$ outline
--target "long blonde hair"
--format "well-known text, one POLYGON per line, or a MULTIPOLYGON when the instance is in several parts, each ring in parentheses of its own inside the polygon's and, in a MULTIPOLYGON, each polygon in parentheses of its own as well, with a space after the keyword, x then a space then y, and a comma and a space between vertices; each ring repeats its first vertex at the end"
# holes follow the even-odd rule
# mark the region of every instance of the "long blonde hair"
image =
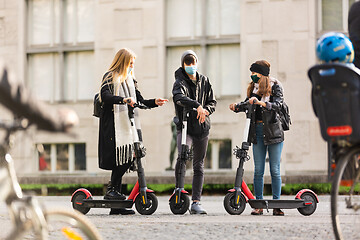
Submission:
MULTIPOLYGON (((261 74, 261 76, 259 80, 259 89, 257 94, 260 96, 269 96, 271 93, 270 77, 269 76, 265 76, 261 74)), ((251 93, 252 93, 255 86, 254 82, 252 82, 248 85, 247 92, 247 97, 249 97, 250 99, 251 93)), ((270 68, 270 63, 265 60, 260 60, 255 62, 257 64, 270 68)))
MULTIPOLYGON (((124 82, 125 81, 127 77, 131 59, 134 58, 135 60, 136 56, 135 54, 132 50, 125 48, 121 48, 116 54, 108 70, 109 73, 107 75, 103 80, 101 84, 101 88, 102 87, 104 82, 109 81, 107 80, 112 79, 110 83, 114 84, 116 80, 120 75, 120 83, 124 82)), ((134 69, 132 69, 131 74, 134 79, 134 69)))

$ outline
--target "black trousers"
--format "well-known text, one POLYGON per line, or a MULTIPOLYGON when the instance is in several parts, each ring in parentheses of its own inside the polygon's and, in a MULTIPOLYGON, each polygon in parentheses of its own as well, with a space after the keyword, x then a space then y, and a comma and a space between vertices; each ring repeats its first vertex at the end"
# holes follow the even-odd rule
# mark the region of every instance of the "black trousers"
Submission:
POLYGON ((111 185, 117 187, 119 187, 119 190, 121 190, 122 178, 122 177, 126 172, 129 168, 131 166, 132 162, 129 162, 129 163, 121 165, 120 165, 116 167, 112 170, 111 179, 111 185))
MULTIPOLYGON (((191 136, 187 134, 186 139, 186 143, 189 147, 193 146, 193 170, 192 193, 192 200, 200 200, 203 187, 204 177, 204 161, 206 154, 208 143, 208 136, 200 139, 191 136)), ((176 187, 178 187, 179 179, 180 164, 181 144, 181 140, 182 134, 179 130, 177 133, 177 139, 178 155, 177 162, 175 168, 176 187)))

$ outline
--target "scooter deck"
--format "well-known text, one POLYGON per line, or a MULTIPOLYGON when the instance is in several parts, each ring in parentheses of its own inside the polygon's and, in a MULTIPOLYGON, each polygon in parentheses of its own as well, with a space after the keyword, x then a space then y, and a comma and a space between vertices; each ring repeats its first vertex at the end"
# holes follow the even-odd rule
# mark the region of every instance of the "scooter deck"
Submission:
POLYGON ((302 200, 298 199, 290 200, 269 200, 263 199, 261 200, 249 199, 248 202, 252 208, 261 209, 275 209, 273 208, 289 209, 300 208, 305 207, 312 204, 313 203, 302 200))
POLYGON ((96 208, 131 208, 133 205, 133 200, 104 200, 84 199, 83 202, 83 207, 96 208))

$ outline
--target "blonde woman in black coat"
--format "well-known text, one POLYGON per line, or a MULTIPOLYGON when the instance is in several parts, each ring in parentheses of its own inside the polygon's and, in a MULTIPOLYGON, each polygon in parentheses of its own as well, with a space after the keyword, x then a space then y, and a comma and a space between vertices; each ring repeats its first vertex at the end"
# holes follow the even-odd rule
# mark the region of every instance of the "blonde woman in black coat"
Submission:
MULTIPOLYGON (((103 110, 100 116, 99 139, 98 151, 99 161, 99 168, 112 171, 111 178, 104 199, 113 199, 122 200, 127 199, 125 195, 121 193, 121 185, 122 177, 133 163, 133 142, 129 119, 128 118, 128 108, 126 104, 132 106, 136 103, 139 102, 151 108, 164 105, 169 100, 160 98, 145 100, 141 94, 137 87, 137 83, 134 77, 135 54, 129 49, 123 48, 117 52, 108 71, 104 75, 101 86, 101 100, 104 104, 103 110)), ((134 211, 130 209, 111 209, 110 214, 134 214, 134 211)), ((135 123, 141 139, 141 131, 140 122, 138 116, 137 109, 135 109, 135 123)))

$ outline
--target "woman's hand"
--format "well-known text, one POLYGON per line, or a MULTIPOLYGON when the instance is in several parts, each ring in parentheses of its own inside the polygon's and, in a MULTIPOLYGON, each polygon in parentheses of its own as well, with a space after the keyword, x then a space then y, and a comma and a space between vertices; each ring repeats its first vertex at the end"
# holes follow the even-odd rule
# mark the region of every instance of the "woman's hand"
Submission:
POLYGON ((229 105, 229 109, 233 111, 235 111, 235 106, 236 108, 237 103, 233 103, 229 105))
POLYGON ((266 103, 262 101, 260 101, 255 97, 253 97, 249 99, 249 103, 252 104, 261 105, 259 106, 266 107, 266 103))
POLYGON ((256 97, 252 97, 247 101, 251 104, 258 104, 259 101, 258 100, 256 97))
POLYGON ((155 99, 155 104, 159 106, 163 106, 167 101, 168 103, 168 99, 158 98, 155 99))
POLYGON ((135 102, 136 103, 133 97, 128 97, 130 98, 125 98, 124 97, 123 102, 126 103, 132 107, 134 107, 135 102))

